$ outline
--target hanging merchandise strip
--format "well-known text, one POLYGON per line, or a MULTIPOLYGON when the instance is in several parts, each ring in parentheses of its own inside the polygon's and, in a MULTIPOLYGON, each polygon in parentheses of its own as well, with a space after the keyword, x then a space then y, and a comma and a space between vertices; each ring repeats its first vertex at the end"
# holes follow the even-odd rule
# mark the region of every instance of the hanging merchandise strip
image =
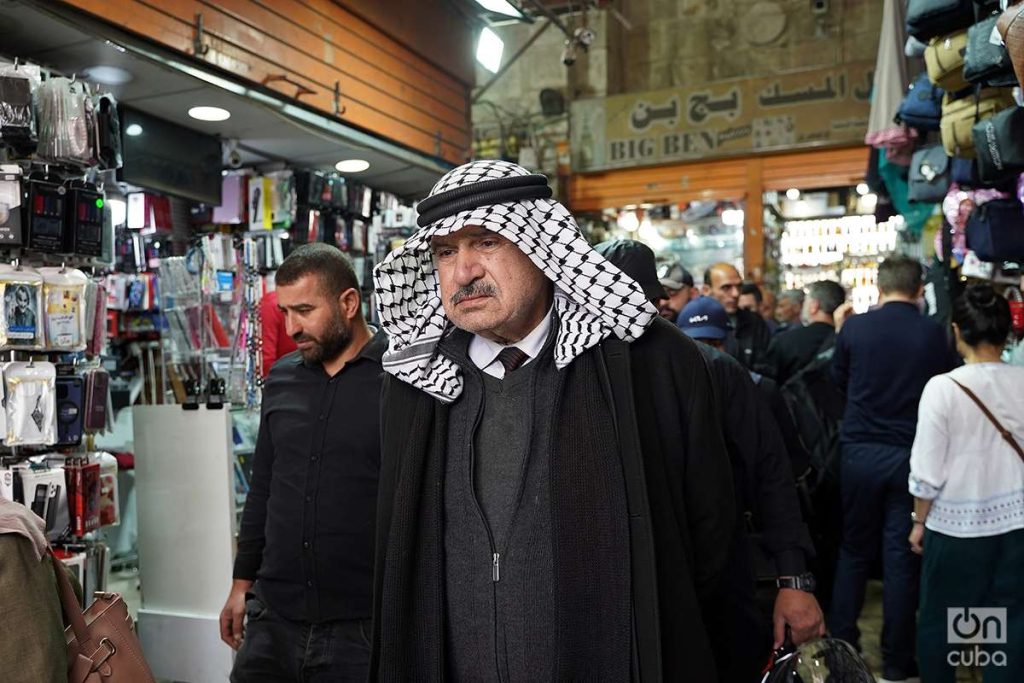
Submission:
POLYGON ((244 298, 245 337, 244 342, 246 351, 244 376, 245 390, 245 405, 248 410, 258 410, 261 402, 263 381, 262 324, 260 309, 260 301, 263 295, 261 278, 259 268, 259 246, 257 238, 246 236, 243 240, 244 298))

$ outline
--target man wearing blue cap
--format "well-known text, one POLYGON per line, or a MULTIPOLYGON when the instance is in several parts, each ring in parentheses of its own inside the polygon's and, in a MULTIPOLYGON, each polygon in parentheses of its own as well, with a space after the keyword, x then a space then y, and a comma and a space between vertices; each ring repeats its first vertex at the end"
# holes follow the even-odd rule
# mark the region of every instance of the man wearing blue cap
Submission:
POLYGON ((723 432, 732 464, 741 514, 733 535, 732 576, 721 583, 720 604, 724 608, 706 616, 723 680, 754 680, 751 673, 762 663, 766 642, 755 635, 766 632, 761 616, 755 608, 753 560, 745 523, 746 518, 762 535, 762 548, 773 561, 778 575, 773 619, 774 647, 782 645, 788 627, 796 644, 824 635, 824 618, 814 594, 815 577, 807 571, 807 559, 813 555, 813 547, 801 514, 793 483, 793 473, 782 437, 765 401, 761 397, 749 373, 739 362, 721 350, 730 331, 729 317, 722 304, 710 297, 699 297, 682 310, 676 322, 685 334, 698 341, 710 366, 716 390, 723 432))

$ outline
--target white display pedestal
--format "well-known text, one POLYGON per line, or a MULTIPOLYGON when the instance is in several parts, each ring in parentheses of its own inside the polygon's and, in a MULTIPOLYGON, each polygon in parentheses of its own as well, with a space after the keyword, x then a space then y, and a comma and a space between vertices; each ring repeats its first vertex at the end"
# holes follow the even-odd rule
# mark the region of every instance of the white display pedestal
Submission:
POLYGON ((231 585, 235 528, 234 473, 230 409, 209 410, 204 406, 195 411, 185 411, 178 405, 134 406, 133 411, 136 489, 138 512, 139 564, 142 598, 138 629, 145 656, 157 678, 186 683, 223 683, 228 680, 234 652, 219 639, 219 615, 231 585))

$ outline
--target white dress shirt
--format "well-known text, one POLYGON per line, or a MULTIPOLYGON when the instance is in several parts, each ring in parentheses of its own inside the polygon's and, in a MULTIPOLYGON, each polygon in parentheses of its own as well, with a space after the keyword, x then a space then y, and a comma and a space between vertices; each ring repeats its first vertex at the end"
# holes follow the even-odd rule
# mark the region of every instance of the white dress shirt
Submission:
POLYGON ((485 373, 499 379, 503 379, 505 374, 505 368, 497 358, 498 354, 507 347, 513 346, 524 352, 529 357, 522 365, 528 364, 539 355, 545 344, 551 326, 553 305, 539 324, 528 335, 518 342, 508 345, 503 345, 475 334, 469 343, 468 354, 472 362, 485 373))
POLYGON ((953 382, 954 378, 975 393, 1020 445, 1024 446, 1024 368, 1000 363, 974 363, 932 378, 925 387, 919 406, 919 419, 910 461, 909 490, 915 497, 932 500, 932 506, 925 522, 927 528, 950 536, 963 537, 992 536, 1024 528, 1024 462, 967 394, 953 382))

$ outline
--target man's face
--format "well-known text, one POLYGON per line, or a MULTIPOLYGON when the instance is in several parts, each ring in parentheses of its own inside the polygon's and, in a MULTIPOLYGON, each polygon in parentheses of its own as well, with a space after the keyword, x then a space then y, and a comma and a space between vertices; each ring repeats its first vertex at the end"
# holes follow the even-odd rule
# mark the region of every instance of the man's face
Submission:
POLYGON ((763 293, 763 298, 759 313, 767 320, 773 319, 775 310, 776 302, 775 295, 769 290, 765 290, 763 293))
POLYGON ((741 294, 738 299, 738 308, 753 312, 758 312, 758 302, 753 294, 741 294))
POLYGON ((22 309, 28 308, 29 304, 29 298, 28 294, 24 288, 19 288, 15 293, 15 301, 17 308, 22 309))
POLYGON ((781 298, 778 303, 776 309, 776 319, 782 323, 794 323, 800 320, 801 312, 801 307, 795 300, 788 298, 781 298))
POLYGON ((482 227, 467 226, 452 234, 431 238, 431 249, 440 284, 440 294, 446 315, 453 324, 461 329, 501 343, 513 343, 525 337, 543 318, 550 304, 550 281, 515 244, 503 237, 482 227))
POLYGON ((286 333, 295 341, 304 360, 311 363, 324 363, 336 359, 348 346, 351 340, 351 324, 344 310, 358 304, 358 292, 351 288, 336 299, 325 292, 317 275, 309 274, 288 285, 279 285, 277 289, 279 309, 284 313, 286 333))
POLYGON ((675 323, 679 313, 691 299, 692 291, 692 287, 684 285, 683 287, 677 290, 666 290, 670 297, 661 299, 657 303, 661 317, 662 317, 675 323))
POLYGON ((711 282, 703 285, 706 295, 713 296, 724 308, 729 315, 734 315, 739 307, 739 293, 742 279, 738 271, 731 266, 714 268, 711 272, 711 282))

